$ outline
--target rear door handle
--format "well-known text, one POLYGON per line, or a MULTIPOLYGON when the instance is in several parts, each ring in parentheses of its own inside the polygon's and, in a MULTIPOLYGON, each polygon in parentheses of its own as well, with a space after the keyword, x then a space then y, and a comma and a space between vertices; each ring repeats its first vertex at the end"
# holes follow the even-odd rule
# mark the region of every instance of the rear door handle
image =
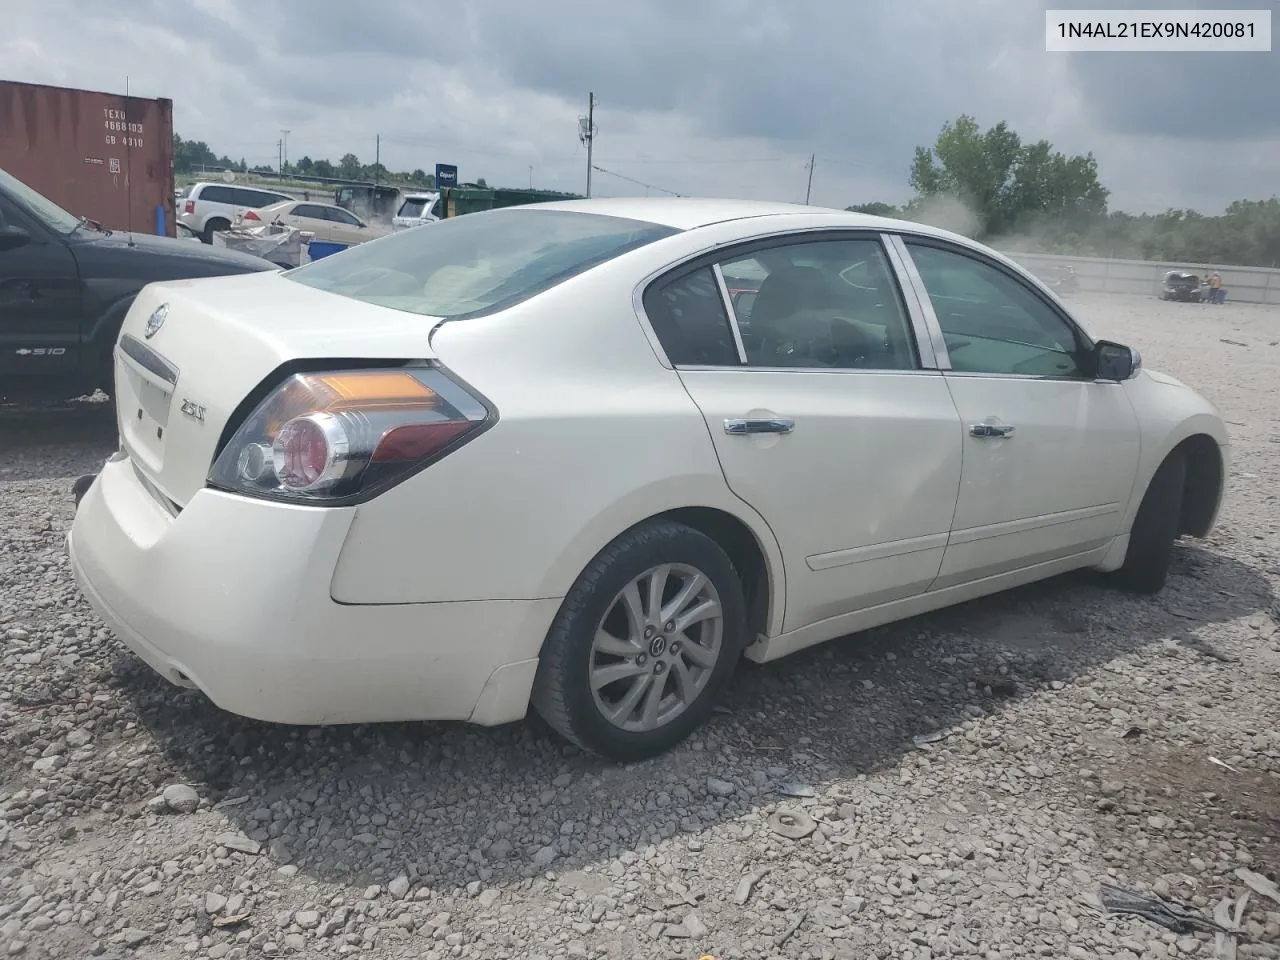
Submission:
POLYGON ((984 423, 972 423, 969 428, 970 435, 977 438, 1009 438, 1015 434, 1015 427, 1011 425, 984 423))
POLYGON ((726 418, 724 422, 725 433, 732 435, 777 434, 789 434, 794 428, 794 420, 790 418, 726 418))

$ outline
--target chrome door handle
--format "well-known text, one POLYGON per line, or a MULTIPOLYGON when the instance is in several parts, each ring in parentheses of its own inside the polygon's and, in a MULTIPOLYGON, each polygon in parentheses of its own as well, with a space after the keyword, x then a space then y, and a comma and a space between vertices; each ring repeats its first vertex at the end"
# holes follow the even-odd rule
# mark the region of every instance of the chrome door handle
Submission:
POLYGON ((1013 436, 1015 432, 1015 427, 1011 425, 1000 425, 988 423, 975 423, 970 425, 969 430, 970 435, 977 438, 1008 438, 1013 436))
POLYGON ((728 418, 723 421, 726 434, 735 435, 774 434, 787 434, 793 431, 794 425, 794 420, 789 418, 728 418))

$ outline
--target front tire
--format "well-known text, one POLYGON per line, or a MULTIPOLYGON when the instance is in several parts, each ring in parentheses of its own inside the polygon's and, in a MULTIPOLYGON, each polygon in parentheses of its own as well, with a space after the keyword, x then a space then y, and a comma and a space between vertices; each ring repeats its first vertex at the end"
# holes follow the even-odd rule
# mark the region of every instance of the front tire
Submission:
POLYGON ((729 680, 744 646, 746 616, 741 581, 729 557, 715 541, 690 526, 657 519, 643 523, 622 534, 594 558, 569 591, 547 636, 533 689, 532 706, 552 728, 576 745, 619 761, 634 761, 662 753, 681 741, 706 720, 729 680))
POLYGON ((1154 594, 1164 588, 1172 558, 1173 547, 1179 533, 1186 478, 1186 460, 1184 452, 1176 451, 1163 462, 1153 476, 1136 514, 1124 563, 1114 574, 1115 581, 1123 588, 1137 593, 1154 594))

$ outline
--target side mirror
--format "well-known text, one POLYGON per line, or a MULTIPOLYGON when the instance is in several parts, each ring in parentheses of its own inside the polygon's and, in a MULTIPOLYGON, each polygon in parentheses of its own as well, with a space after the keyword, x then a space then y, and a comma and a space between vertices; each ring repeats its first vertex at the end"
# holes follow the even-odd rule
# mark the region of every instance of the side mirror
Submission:
POLYGON ((10 250, 24 245, 32 240, 30 234, 24 228, 14 225, 0 225, 0 251, 10 250))
POLYGON ((1134 378, 1141 368, 1141 357, 1136 349, 1106 340, 1096 342, 1094 350, 1095 368, 1095 379, 1102 381, 1119 382, 1134 378))

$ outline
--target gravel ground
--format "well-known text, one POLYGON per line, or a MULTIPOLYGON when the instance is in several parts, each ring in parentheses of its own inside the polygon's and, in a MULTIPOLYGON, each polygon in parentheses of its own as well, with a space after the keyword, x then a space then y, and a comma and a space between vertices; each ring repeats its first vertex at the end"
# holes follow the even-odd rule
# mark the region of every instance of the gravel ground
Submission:
MULTIPOLYGON (((1099 910, 1100 882, 1175 898, 1203 914, 1247 889, 1236 872, 1280 873, 1280 646, 1275 589, 1280 579, 1280 309, 1232 304, 1219 307, 1079 297, 1081 314, 1100 333, 1140 346, 1148 363, 1198 385, 1231 423, 1235 475, 1214 537, 1180 547, 1169 587, 1156 599, 1121 595, 1088 576, 1070 576, 830 644, 771 665, 744 667, 724 707, 701 736, 670 755, 628 769, 565 748, 534 721, 494 730, 430 724, 288 729, 238 719, 159 679, 111 638, 76 594, 62 540, 73 515, 68 482, 110 453, 115 431, 101 410, 0 415, 0 867, 0 957, 299 957, 646 958, 1212 957, 1214 939, 1099 910)), ((1255 892, 1246 907, 1239 956, 1280 957, 1280 903, 1255 892)))

